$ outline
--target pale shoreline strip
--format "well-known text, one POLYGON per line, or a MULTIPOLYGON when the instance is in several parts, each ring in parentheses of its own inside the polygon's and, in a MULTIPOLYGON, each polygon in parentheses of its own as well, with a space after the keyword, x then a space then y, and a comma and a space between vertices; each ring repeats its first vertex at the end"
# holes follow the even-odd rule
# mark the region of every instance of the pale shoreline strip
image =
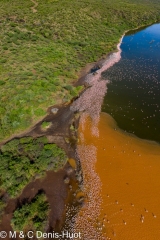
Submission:
POLYGON ((82 131, 79 135, 80 143, 77 147, 77 155, 80 160, 83 173, 83 183, 82 190, 86 198, 85 202, 77 216, 73 227, 72 232, 80 231, 83 235, 83 239, 91 240, 96 239, 102 240, 107 239, 102 235, 100 227, 98 227, 99 222, 97 222, 100 214, 102 201, 101 193, 102 185, 99 177, 96 172, 95 168, 97 157, 97 150, 95 146, 91 145, 86 145, 83 133, 85 126, 85 121, 87 117, 91 117, 92 121, 91 131, 94 136, 99 136, 98 124, 100 116, 101 108, 103 101, 105 95, 107 91, 107 84, 109 81, 105 80, 101 80, 101 74, 116 63, 121 59, 121 49, 120 47, 124 34, 117 46, 118 51, 110 55, 103 63, 101 68, 96 71, 96 75, 91 73, 86 76, 85 82, 91 86, 85 90, 85 91, 71 106, 71 111, 79 111, 83 112, 80 118, 80 126, 82 127, 82 131))

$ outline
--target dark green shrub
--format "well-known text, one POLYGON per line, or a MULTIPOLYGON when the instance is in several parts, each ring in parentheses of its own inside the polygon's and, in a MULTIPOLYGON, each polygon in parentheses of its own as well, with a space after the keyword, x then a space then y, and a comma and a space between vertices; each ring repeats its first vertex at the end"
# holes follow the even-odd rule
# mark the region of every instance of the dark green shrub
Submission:
POLYGON ((3 46, 3 50, 8 50, 8 47, 7 46, 3 46))
POLYGON ((27 203, 23 205, 19 208, 14 211, 12 220, 11 221, 11 225, 14 231, 21 232, 19 231, 24 231, 25 233, 29 230, 34 232, 37 231, 45 231, 45 228, 47 224, 47 220, 49 212, 49 205, 46 198, 45 194, 41 193, 43 194, 39 194, 30 202, 32 203, 27 203))
MULTIPOLYGON (((15 139, 7 143, 1 147, 0 154, 0 180, 1 184, 0 186, 0 190, 6 191, 12 197, 18 196, 22 190, 25 186, 27 184, 35 178, 36 174, 39 174, 39 177, 42 177, 44 175, 47 168, 51 163, 61 162, 63 167, 67 159, 65 152, 54 144, 48 144, 47 137, 42 137, 35 139, 30 138, 32 137, 25 137, 27 138, 15 139)), ((54 169, 54 163, 51 169, 58 170, 54 169)))
POLYGON ((0 81, 0 86, 4 85, 5 83, 5 81, 1 80, 0 81))
POLYGON ((0 59, 0 63, 6 63, 8 61, 5 59, 0 59))

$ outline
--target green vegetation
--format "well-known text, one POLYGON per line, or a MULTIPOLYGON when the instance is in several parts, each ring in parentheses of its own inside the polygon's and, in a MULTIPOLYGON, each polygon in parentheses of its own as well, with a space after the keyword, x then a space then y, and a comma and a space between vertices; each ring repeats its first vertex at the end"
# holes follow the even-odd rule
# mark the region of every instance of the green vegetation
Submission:
POLYGON ((32 201, 31 203, 27 203, 25 204, 21 207, 16 209, 16 210, 13 215, 13 217, 11 223, 13 230, 18 232, 22 231, 25 233, 29 231, 34 231, 32 232, 40 231, 45 232, 45 228, 47 224, 47 219, 49 211, 49 205, 46 198, 45 194, 41 193, 43 194, 38 194, 32 201))
POLYGON ((41 125, 42 130, 45 130, 51 126, 51 122, 48 122, 44 121, 41 125))
POLYGON ((33 13, 32 8, 34 5, 31 1, 9 0, 2 0, 0 3, 0 30, 1 34, 0 49, 1 56, 0 63, 0 140, 6 138, 12 134, 19 132, 35 123, 38 119, 45 115, 47 107, 54 104, 68 101, 81 90, 70 86, 73 81, 77 79, 79 70, 86 65, 86 63, 95 61, 103 55, 111 51, 116 49, 116 45, 124 30, 131 29, 141 25, 147 25, 160 19, 160 0, 126 0, 122 1, 118 0, 78 0, 45 0, 47 1, 38 0, 37 11, 33 13))
POLYGON ((27 137, 19 139, 15 139, 2 146, 0 152, 0 191, 8 193, 10 197, 14 197, 18 196, 26 185, 30 182, 36 178, 39 178, 45 175, 45 170, 52 170, 57 171, 58 169, 63 167, 67 160, 65 152, 60 148, 55 145, 57 144, 49 144, 46 137, 42 137, 35 139, 30 138, 32 137, 27 137))

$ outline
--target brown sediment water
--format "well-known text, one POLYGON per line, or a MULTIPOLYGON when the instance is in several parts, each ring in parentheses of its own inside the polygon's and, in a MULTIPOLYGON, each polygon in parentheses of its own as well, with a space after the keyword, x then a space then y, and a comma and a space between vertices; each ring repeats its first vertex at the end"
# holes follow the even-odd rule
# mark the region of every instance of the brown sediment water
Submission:
POLYGON ((93 135, 91 130, 92 126, 92 121, 89 117, 80 123, 79 131, 80 141, 78 148, 82 163, 82 169, 84 173, 84 191, 87 196, 86 202, 79 213, 76 220, 76 228, 86 235, 83 239, 106 239, 129 240, 141 239, 142 240, 156 240, 160 238, 160 177, 160 145, 154 142, 144 140, 120 130, 111 116, 105 113, 101 113, 98 127, 99 133, 98 137, 93 135), (92 232, 95 236, 90 237, 92 232))

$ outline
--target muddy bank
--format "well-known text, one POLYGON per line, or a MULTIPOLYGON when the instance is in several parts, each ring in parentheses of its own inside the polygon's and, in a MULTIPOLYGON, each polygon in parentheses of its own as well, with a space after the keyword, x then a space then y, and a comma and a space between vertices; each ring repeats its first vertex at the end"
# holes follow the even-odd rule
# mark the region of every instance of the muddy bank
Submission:
POLYGON ((37 138, 41 136, 46 136, 49 143, 54 143, 60 147, 64 149, 69 159, 75 159, 76 168, 71 161, 67 162, 63 169, 56 172, 52 171, 47 171, 45 178, 38 178, 34 181, 29 183, 23 190, 20 196, 15 199, 10 199, 7 193, 2 195, 7 204, 0 225, 0 231, 5 231, 7 232, 12 230, 10 223, 14 212, 16 208, 20 207, 26 203, 30 203, 32 200, 38 193, 43 192, 45 193, 50 206, 50 211, 48 221, 48 226, 46 226, 46 231, 49 232, 53 230, 56 231, 60 231, 61 230, 65 220, 65 214, 66 206, 70 200, 70 199, 74 200, 74 193, 78 188, 80 182, 78 179, 80 168, 78 159, 76 160, 75 152, 75 148, 77 140, 77 135, 76 131, 78 124, 79 115, 76 114, 69 109, 69 105, 65 105, 61 106, 56 106, 48 108, 48 115, 25 134, 21 134, 7 141, 8 142, 16 138, 17 139, 24 137, 28 137, 37 138), (42 126, 42 122, 46 122, 50 123, 48 128, 44 129, 42 126))
POLYGON ((60 231, 64 221, 63 216, 65 209, 64 202, 65 204, 68 194, 69 194, 68 189, 69 184, 65 184, 64 181, 67 177, 68 178, 73 181, 75 181, 75 173, 68 174, 69 164, 65 164, 67 165, 62 169, 57 172, 51 171, 46 172, 46 177, 42 179, 38 179, 33 182, 29 183, 24 189, 21 195, 16 199, 10 199, 7 206, 5 210, 5 213, 2 219, 2 222, 0 226, 0 230, 3 231, 1 230, 8 232, 12 230, 10 223, 12 216, 13 213, 17 207, 21 207, 22 205, 26 203, 30 203, 31 201, 38 193, 43 192, 45 193, 50 206, 50 211, 48 219, 48 226, 46 226, 46 231, 49 232, 53 230, 60 231))

